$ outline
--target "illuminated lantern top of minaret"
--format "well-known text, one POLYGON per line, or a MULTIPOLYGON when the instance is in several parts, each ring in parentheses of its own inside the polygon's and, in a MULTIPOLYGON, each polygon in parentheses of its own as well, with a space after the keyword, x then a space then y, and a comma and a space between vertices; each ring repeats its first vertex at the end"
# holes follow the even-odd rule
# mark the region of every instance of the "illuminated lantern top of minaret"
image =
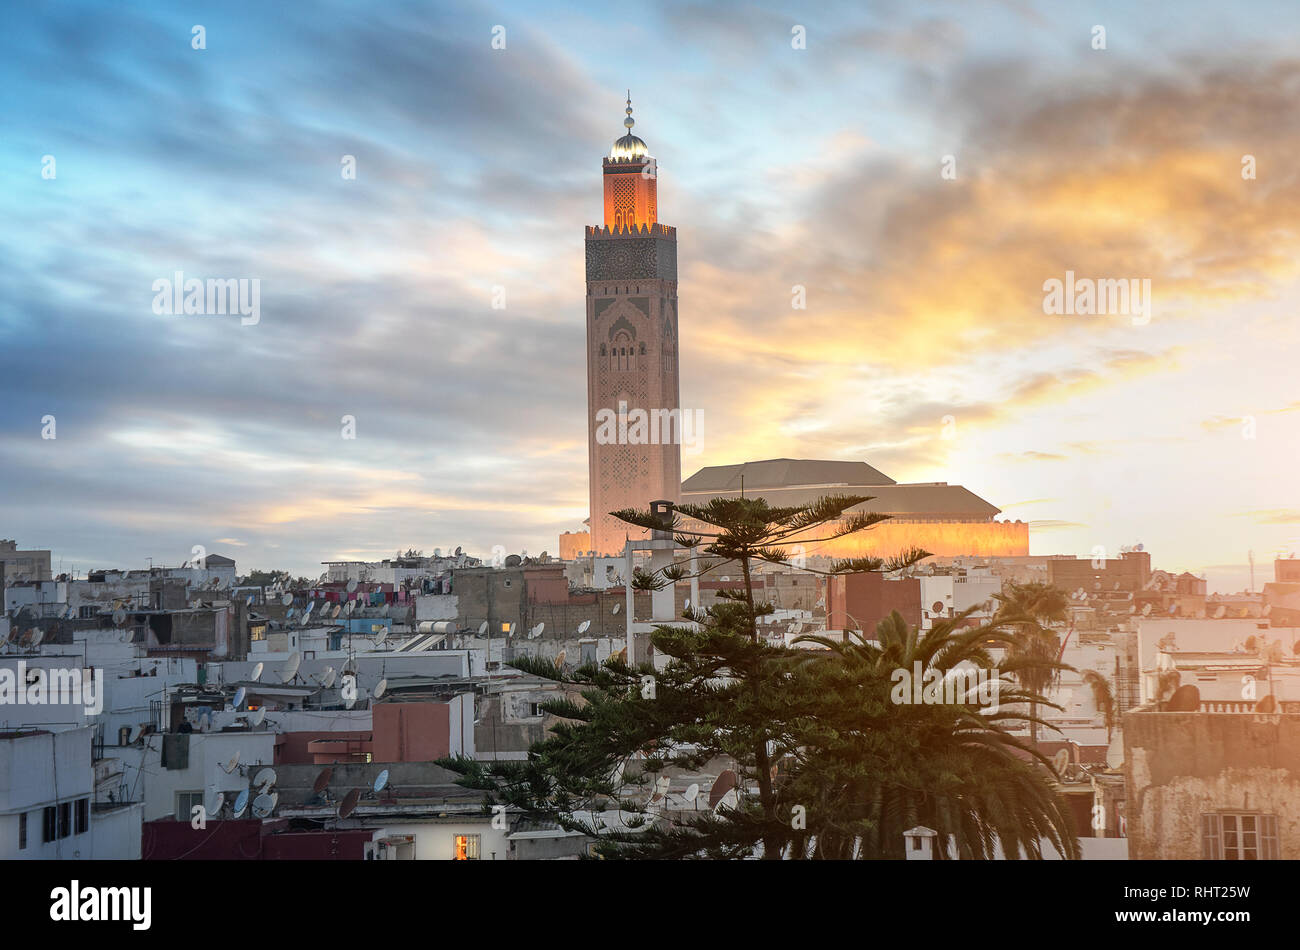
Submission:
POLYGON ((615 141, 608 157, 604 161, 604 225, 614 230, 629 230, 655 224, 657 220, 656 165, 644 141, 631 132, 635 124, 629 91, 624 125, 627 132, 615 141))

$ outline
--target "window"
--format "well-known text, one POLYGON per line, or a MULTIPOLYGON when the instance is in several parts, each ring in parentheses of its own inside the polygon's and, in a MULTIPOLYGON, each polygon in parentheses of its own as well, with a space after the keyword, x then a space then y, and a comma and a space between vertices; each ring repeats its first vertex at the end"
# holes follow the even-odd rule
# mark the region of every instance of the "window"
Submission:
POLYGON ((18 838, 19 842, 18 846, 21 851, 27 848, 27 812, 22 812, 19 816, 18 838))
POLYGON ((71 835, 71 802, 65 802, 58 805, 58 838, 62 839, 71 835))
POLYGON ((79 835, 86 833, 89 829, 89 798, 83 798, 76 801, 75 820, 75 833, 79 835))
POLYGON ((48 806, 43 809, 43 843, 48 843, 56 840, 57 835, 56 814, 56 806, 48 806))
POLYGON ((176 793, 176 805, 175 820, 190 822, 194 807, 203 805, 204 796, 202 791, 183 791, 176 793))
POLYGON ((479 835, 456 835, 454 838, 455 860, 479 860, 479 835))
POLYGON ((1214 813, 1202 815, 1203 858, 1211 860, 1265 860, 1278 859, 1280 855, 1276 816, 1251 813, 1214 813))

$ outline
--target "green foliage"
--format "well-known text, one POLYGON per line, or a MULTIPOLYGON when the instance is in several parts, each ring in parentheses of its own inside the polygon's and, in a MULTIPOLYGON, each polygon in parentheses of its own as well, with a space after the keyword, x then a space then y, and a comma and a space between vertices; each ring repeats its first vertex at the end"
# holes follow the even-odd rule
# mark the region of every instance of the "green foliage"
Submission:
MULTIPOLYGON (((963 630, 969 612, 921 633, 895 614, 878 624, 874 640, 852 635, 846 643, 808 636, 821 650, 771 645, 758 636, 757 620, 773 608, 753 599, 752 561, 784 563, 783 549, 824 525, 832 538, 847 526, 874 523, 884 516, 845 514, 868 498, 826 498, 805 508, 772 508, 760 499, 724 499, 676 509, 709 528, 690 530, 675 516, 672 531, 699 541, 671 574, 641 574, 633 586, 672 583, 693 563, 702 575, 728 561, 739 562, 745 589, 721 592, 712 608, 690 611, 691 624, 659 625, 650 638, 660 663, 629 666, 618 658, 564 672, 540 660, 516 660, 517 669, 565 683, 568 697, 543 705, 558 721, 523 761, 487 763, 457 758, 438 763, 462 775, 462 784, 487 791, 489 803, 504 803, 593 837, 605 858, 902 858, 904 831, 919 823, 934 829, 964 857, 990 857, 996 842, 1011 856, 1038 856, 1042 837, 1073 858, 1079 852, 1068 812, 1051 785, 1049 764, 1010 735, 1005 722, 1025 719, 1023 714, 981 707, 975 695, 947 704, 899 704, 893 690, 896 670, 992 669, 990 647, 1014 648, 1024 616, 1010 611, 986 626, 963 630), (721 760, 739 776, 735 807, 693 812, 652 808, 656 779, 667 771, 697 772, 721 760)), ((890 558, 857 559, 833 564, 832 573, 902 570, 929 555, 916 549, 890 558)), ((1042 703, 1025 682, 1001 681, 999 704, 1042 703)), ((649 512, 616 512, 627 523, 663 528, 649 512)), ((1028 671, 1038 660, 1021 656, 1020 669, 1028 671)))

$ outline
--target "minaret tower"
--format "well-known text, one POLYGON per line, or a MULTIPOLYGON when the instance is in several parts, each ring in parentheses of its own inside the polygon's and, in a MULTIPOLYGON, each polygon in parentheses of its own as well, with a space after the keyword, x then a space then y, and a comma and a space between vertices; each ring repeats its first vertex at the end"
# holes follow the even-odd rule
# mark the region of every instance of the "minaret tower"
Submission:
POLYGON ((657 167, 644 141, 631 132, 634 125, 629 91, 623 134, 603 161, 604 225, 586 227, 587 347, 591 549, 602 555, 622 553, 627 536, 639 541, 646 533, 609 516, 608 512, 625 508, 647 509, 654 500, 679 501, 681 485, 676 231, 657 222, 657 167))

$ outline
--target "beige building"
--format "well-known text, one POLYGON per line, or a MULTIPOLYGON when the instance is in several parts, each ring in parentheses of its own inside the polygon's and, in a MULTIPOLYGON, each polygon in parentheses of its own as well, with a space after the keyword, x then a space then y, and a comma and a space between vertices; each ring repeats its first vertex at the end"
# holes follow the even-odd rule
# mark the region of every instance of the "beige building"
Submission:
POLYGON ((51 550, 18 550, 16 540, 0 539, 0 577, 7 583, 23 581, 47 581, 51 579, 51 550))

